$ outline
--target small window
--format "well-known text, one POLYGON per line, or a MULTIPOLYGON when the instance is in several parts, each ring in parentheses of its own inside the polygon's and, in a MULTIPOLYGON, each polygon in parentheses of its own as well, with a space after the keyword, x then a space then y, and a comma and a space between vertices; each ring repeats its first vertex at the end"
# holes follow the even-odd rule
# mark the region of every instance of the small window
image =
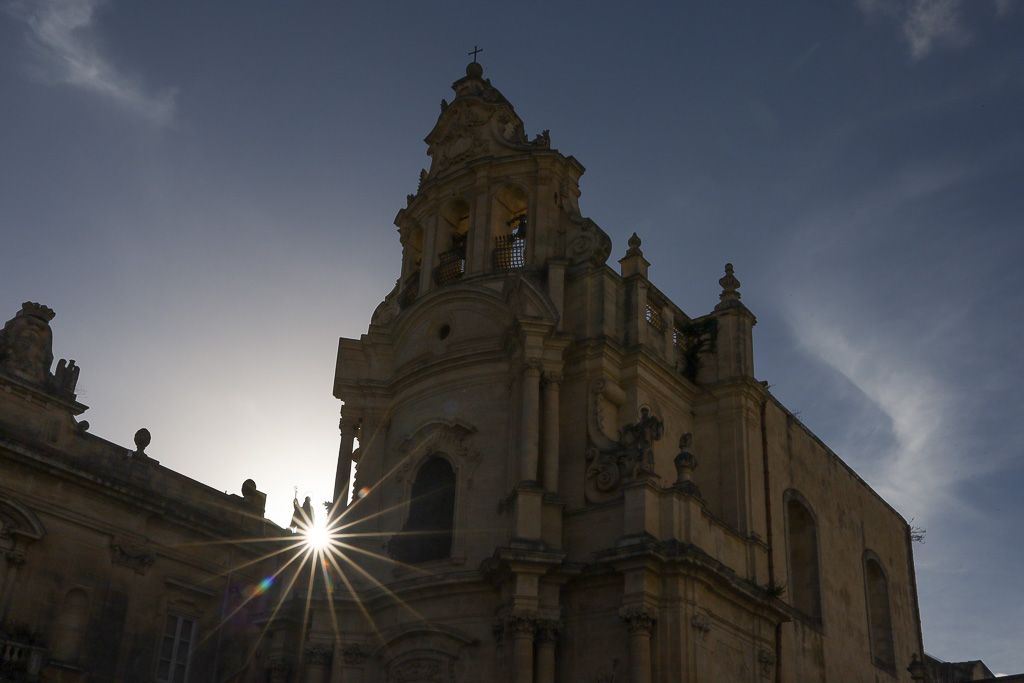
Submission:
POLYGON ((176 615, 168 615, 165 624, 165 628, 160 648, 157 672, 157 680, 161 683, 186 683, 188 676, 189 659, 191 652, 191 646, 194 640, 194 620, 189 618, 176 615))
POLYGON ((447 460, 439 456, 433 456, 420 467, 412 486, 408 518, 400 533, 393 537, 389 544, 389 552, 394 559, 407 563, 417 563, 447 558, 451 555, 455 496, 455 474, 447 460))
POLYGON ((810 509, 802 500, 798 493, 791 491, 787 498, 786 511, 790 604, 806 616, 817 622, 821 622, 821 606, 818 545, 815 519, 810 509))
POLYGON ((867 602, 867 611, 872 658, 875 665, 890 671, 895 670, 895 659, 889 597, 886 576, 878 557, 869 551, 865 556, 864 567, 867 602))

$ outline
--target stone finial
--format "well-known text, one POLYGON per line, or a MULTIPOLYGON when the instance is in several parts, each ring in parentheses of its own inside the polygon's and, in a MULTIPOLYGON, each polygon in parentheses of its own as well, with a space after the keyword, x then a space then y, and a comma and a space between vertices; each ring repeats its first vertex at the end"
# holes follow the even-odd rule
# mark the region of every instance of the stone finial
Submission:
POLYGON ((627 242, 628 248, 623 258, 619 260, 621 276, 626 277, 637 274, 647 277, 650 264, 645 258, 641 249, 641 240, 635 231, 627 242))
POLYGON ((145 448, 151 443, 151 434, 147 428, 141 428, 134 434, 134 442, 136 446, 135 456, 144 458, 149 456, 145 452, 145 448))
POLYGON ((626 254, 627 256, 644 255, 640 248, 643 241, 639 237, 636 232, 633 232, 627 242, 628 248, 626 254))
POLYGON ((722 288, 719 307, 729 306, 740 300, 741 296, 738 290, 741 284, 739 280, 735 277, 733 264, 725 263, 725 275, 718 281, 722 288))
POLYGON ((693 480, 693 471, 697 465, 697 458, 689 449, 692 442, 692 433, 685 433, 680 437, 679 452, 674 459, 677 476, 674 488, 687 494, 700 497, 699 489, 693 480))
POLYGON ((475 61, 468 64, 466 68, 466 77, 478 79, 482 78, 483 73, 483 69, 482 65, 478 62, 475 61))

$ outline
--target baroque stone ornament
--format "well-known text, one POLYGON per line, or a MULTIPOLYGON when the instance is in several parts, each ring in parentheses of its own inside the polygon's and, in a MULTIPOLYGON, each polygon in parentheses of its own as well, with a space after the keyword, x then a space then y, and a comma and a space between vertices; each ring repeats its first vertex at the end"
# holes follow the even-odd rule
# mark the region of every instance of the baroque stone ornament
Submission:
POLYGON ((523 123, 505 98, 483 75, 483 68, 478 62, 467 65, 466 76, 452 84, 457 97, 450 103, 443 101, 438 122, 426 138, 428 154, 432 159, 431 167, 425 180, 445 171, 455 165, 467 163, 482 157, 514 153, 526 149, 537 148, 546 149, 550 147, 550 137, 542 133, 532 143, 526 139, 523 123))
POLYGON ((448 674, 448 667, 446 663, 434 658, 422 657, 415 657, 395 664, 391 667, 388 679, 389 683, 448 683, 452 679, 448 674))
POLYGON ((305 660, 307 664, 317 665, 322 666, 330 664, 332 657, 332 653, 329 648, 320 646, 312 646, 305 650, 305 660))
POLYGON ((537 630, 538 622, 536 617, 529 615, 513 614, 506 618, 505 622, 506 628, 513 637, 533 637, 537 630))
POLYGON ((421 425, 400 444, 400 451, 405 455, 403 463, 395 472, 395 481, 404 482, 420 463, 425 455, 437 452, 442 452, 450 456, 457 467, 459 476, 465 480, 467 487, 471 487, 473 474, 480 460, 480 451, 473 445, 472 438, 477 431, 475 427, 459 420, 431 419, 421 425))
POLYGON ((643 633, 648 634, 652 633, 656 617, 654 610, 645 606, 639 605, 622 607, 619 611, 619 616, 626 624, 627 631, 631 634, 643 633))
POLYGON ((576 213, 569 214, 572 225, 567 236, 567 255, 571 263, 575 264, 584 263, 599 265, 606 262, 612 250, 612 243, 607 234, 590 219, 578 215, 578 210, 574 205, 569 207, 576 213))
POLYGON ((76 396, 75 391, 79 375, 80 369, 74 360, 59 359, 54 376, 54 387, 57 392, 62 395, 73 400, 76 396))
POLYGON ((49 325, 55 314, 49 307, 33 302, 24 302, 20 311, 11 319, 6 322, 0 333, 0 370, 37 386, 45 387, 50 377, 49 369, 53 361, 52 346, 52 332, 49 325))
POLYGON ((369 649, 364 645, 360 643, 348 643, 342 647, 342 659, 346 665, 355 666, 364 663, 370 654, 369 649))
POLYGON ((691 625, 698 633, 702 640, 709 633, 712 627, 710 619, 706 615, 698 613, 693 615, 690 621, 691 625))
POLYGON ((762 648, 757 652, 757 660, 759 664, 762 677, 770 677, 776 660, 775 654, 766 649, 762 648))
POLYGON ((536 621, 536 639, 540 642, 557 642, 560 634, 564 628, 563 624, 560 620, 552 619, 540 619, 536 621))
POLYGON ((654 470, 653 443, 661 439, 664 432, 663 421, 651 413, 649 408, 645 406, 641 408, 640 419, 635 423, 625 425, 619 432, 619 440, 604 447, 591 443, 586 452, 587 467, 585 477, 585 493, 589 502, 602 502, 616 498, 623 483, 641 476, 651 476, 654 470))
POLYGON ((155 555, 148 549, 140 545, 117 539, 113 539, 110 543, 111 560, 113 564, 133 569, 137 574, 144 575, 155 562, 155 555))
POLYGON ((692 433, 685 433, 680 437, 679 452, 674 459, 677 476, 674 486, 675 489, 693 496, 700 496, 699 489, 693 480, 693 471, 697 465, 697 458, 689 449, 692 442, 692 433))

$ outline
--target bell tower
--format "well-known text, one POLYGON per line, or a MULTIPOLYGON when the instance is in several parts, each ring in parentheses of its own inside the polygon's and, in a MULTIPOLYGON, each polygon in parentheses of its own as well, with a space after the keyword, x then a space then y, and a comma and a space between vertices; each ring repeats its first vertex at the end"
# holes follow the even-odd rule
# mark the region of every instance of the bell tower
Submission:
MULTIPOLYGON (((402 248, 401 273, 359 339, 340 338, 333 393, 343 404, 333 526, 338 536, 335 580, 310 628, 310 645, 323 649, 334 641, 332 680, 397 681, 481 680, 532 683, 578 680, 626 680, 642 683, 694 680, 695 669, 726 658, 701 657, 707 614, 734 614, 744 630, 730 643, 748 661, 769 650, 784 609, 761 587, 774 584, 765 500, 766 388, 753 379, 752 313, 742 304, 734 268, 727 265, 719 303, 702 316, 690 317, 654 286, 640 236, 633 234, 617 269, 608 264, 612 240, 579 210, 581 163, 553 148, 548 130, 530 137, 514 108, 476 62, 469 64, 425 139, 430 162, 395 220, 402 248)), ((736 667, 699 680, 752 680, 736 667)), ((766 655, 760 676, 773 674, 766 655)))

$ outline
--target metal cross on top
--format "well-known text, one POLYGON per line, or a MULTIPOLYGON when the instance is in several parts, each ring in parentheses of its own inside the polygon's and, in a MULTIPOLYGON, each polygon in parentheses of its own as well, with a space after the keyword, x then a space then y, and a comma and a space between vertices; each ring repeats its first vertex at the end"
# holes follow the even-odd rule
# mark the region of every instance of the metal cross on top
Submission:
POLYGON ((477 61, 477 57, 478 53, 482 52, 484 50, 475 45, 474 44, 474 49, 466 54, 473 56, 473 62, 476 63, 477 61))

